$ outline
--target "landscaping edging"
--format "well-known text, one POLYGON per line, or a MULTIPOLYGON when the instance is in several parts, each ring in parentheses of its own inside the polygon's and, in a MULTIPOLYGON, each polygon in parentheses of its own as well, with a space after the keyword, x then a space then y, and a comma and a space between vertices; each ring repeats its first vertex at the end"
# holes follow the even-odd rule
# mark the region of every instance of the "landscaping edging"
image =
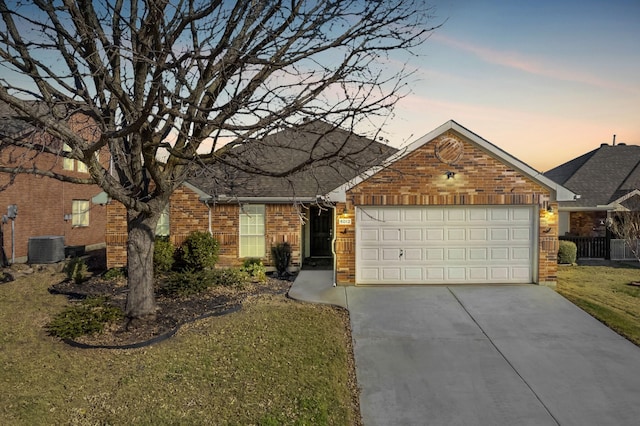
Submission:
POLYGON ((122 345, 94 345, 83 343, 70 339, 62 339, 63 342, 73 347, 83 349, 136 349, 152 345, 163 341, 175 335, 177 332, 183 325, 192 323, 206 318, 220 316, 239 311, 242 307, 241 303, 223 311, 209 312, 178 325, 172 329, 166 332, 146 341, 122 345))

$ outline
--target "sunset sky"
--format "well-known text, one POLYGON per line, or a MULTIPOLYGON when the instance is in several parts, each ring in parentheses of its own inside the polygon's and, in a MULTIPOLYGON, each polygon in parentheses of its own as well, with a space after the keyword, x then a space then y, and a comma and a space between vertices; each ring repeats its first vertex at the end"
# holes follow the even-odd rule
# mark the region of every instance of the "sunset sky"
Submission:
POLYGON ((411 142, 447 121, 452 119, 538 170, 545 171, 600 146, 604 142, 611 143, 615 133, 617 142, 640 145, 640 1, 636 0, 544 0, 534 1, 492 0, 435 0, 434 23, 445 22, 419 50, 420 56, 408 60, 418 70, 411 83, 413 93, 400 102, 385 136, 396 146, 411 142))

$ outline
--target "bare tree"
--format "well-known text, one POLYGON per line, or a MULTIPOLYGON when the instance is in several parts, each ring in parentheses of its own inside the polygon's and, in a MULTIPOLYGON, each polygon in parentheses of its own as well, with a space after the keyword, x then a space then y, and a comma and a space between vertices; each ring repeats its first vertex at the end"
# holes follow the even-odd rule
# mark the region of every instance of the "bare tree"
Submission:
POLYGON ((639 249, 640 235, 640 196, 635 189, 627 199, 621 202, 619 208, 615 211, 609 214, 606 224, 608 228, 616 238, 623 239, 631 251, 634 257, 640 261, 640 253, 639 249))
MULTIPOLYGON (((126 313, 130 318, 153 318, 156 308, 153 287, 153 266, 154 228, 172 193, 183 182, 190 167, 227 162, 217 148, 232 139, 232 146, 256 140, 283 127, 317 118, 348 129, 374 117, 386 117, 407 90, 408 70, 387 57, 391 51, 409 52, 424 41, 433 29, 426 26, 430 12, 422 0, 236 0, 38 0, 10 5, 0 0, 0 55, 3 67, 0 97, 40 130, 72 147, 70 152, 54 152, 86 163, 91 177, 83 183, 95 183, 127 208, 129 291, 126 313), (99 137, 91 141, 69 127, 67 117, 80 113, 92 118, 99 137), (112 156, 115 174, 99 163, 95 153, 106 148, 112 156)), ((317 159, 311 153, 305 160, 278 172, 279 177, 312 165, 317 159)), ((228 162, 248 172, 269 175, 274 174, 243 161, 228 162)), ((46 152, 49 147, 19 138, 11 143, 46 152)), ((0 172, 46 174, 51 172, 4 167, 0 172)), ((322 153, 325 158, 339 153, 322 153)))

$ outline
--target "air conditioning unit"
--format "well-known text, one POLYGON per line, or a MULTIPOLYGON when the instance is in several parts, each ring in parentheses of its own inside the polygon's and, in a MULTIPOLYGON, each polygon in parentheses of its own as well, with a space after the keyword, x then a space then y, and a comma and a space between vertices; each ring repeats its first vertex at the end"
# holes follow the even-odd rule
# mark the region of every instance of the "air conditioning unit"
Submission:
POLYGON ((33 264, 43 264, 60 262, 65 259, 64 240, 64 236, 40 236, 38 237, 31 237, 28 241, 28 263, 33 264))

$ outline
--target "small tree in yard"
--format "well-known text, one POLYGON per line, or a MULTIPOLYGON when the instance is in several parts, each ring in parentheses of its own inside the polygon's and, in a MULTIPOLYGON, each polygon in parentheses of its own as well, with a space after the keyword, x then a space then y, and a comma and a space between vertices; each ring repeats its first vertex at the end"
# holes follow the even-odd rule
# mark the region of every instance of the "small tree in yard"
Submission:
MULTIPOLYGON (((125 314, 131 319, 153 319, 156 312, 153 281, 153 256, 156 225, 172 193, 195 167, 225 164, 250 173, 282 177, 342 154, 340 146, 333 152, 309 152, 306 159, 274 171, 263 170, 246 160, 233 160, 234 147, 242 145, 256 148, 250 155, 259 156, 259 141, 263 136, 310 119, 319 119, 350 130, 379 116, 381 123, 406 91, 407 71, 386 56, 393 51, 410 51, 425 40, 433 28, 426 27, 429 11, 422 0, 369 1, 353 0, 236 0, 35 0, 31 2, 0 2, 0 56, 3 68, 0 80, 0 101, 4 101, 35 130, 26 135, 0 135, 3 144, 78 160, 88 165, 88 178, 67 175, 25 164, 0 165, 0 173, 31 173, 71 182, 99 185, 111 198, 125 205, 127 213, 128 298, 125 314), (88 117, 91 139, 70 125, 69 117, 88 117), (109 150, 113 169, 99 162, 98 151, 109 150), (53 139, 64 142, 70 151, 40 141, 53 139), (38 132, 46 134, 49 138, 35 137, 38 132), (230 148, 217 149, 226 142, 230 148)), ((375 138, 380 129, 372 124, 369 136, 375 138)))
POLYGON ((638 242, 640 239, 640 195, 633 195, 622 203, 621 210, 612 213, 607 220, 607 226, 614 236, 624 240, 636 259, 640 260, 640 252, 638 249, 638 242))

